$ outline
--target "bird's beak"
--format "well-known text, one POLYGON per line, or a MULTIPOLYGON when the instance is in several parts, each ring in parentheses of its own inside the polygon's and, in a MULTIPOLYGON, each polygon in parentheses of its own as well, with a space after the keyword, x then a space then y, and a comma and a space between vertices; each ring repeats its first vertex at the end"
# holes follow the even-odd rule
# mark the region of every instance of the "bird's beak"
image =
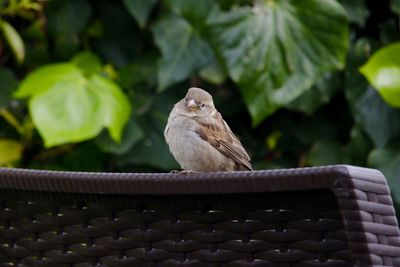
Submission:
POLYGON ((197 108, 197 104, 196 104, 195 100, 191 99, 187 101, 186 106, 188 110, 193 110, 197 108))

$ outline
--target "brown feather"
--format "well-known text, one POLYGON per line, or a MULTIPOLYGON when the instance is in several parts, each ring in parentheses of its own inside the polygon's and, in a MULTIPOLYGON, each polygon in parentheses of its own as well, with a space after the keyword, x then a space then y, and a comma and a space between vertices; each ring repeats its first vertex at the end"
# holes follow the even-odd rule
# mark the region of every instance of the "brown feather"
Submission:
POLYGON ((196 132, 202 139, 210 144, 227 157, 231 159, 235 162, 235 169, 240 170, 245 169, 252 170, 252 167, 250 163, 250 158, 240 142, 232 132, 229 127, 223 119, 220 113, 216 111, 215 115, 206 119, 203 117, 194 118, 199 125, 199 126, 196 132))

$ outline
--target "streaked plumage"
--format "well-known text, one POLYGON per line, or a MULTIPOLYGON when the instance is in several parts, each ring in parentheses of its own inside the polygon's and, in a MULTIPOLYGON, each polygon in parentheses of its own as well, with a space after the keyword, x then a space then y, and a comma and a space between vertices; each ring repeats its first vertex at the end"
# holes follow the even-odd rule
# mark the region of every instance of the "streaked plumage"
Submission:
POLYGON ((186 96, 176 104, 170 114, 164 134, 172 154, 184 170, 201 171, 225 171, 252 170, 249 156, 238 139, 237 139, 223 119, 220 113, 215 109, 212 97, 209 93, 199 88, 190 88, 186 96))

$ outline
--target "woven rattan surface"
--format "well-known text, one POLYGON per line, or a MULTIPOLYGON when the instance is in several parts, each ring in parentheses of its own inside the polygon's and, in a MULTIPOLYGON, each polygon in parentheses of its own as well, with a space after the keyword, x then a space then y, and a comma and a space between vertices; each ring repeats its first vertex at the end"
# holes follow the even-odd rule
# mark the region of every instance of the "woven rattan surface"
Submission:
POLYGON ((191 174, 126 174, 51 172, 10 169, 0 169, 0 266, 221 266, 400 266, 400 242, 398 225, 386 181, 382 174, 374 170, 345 166, 268 171, 191 174))

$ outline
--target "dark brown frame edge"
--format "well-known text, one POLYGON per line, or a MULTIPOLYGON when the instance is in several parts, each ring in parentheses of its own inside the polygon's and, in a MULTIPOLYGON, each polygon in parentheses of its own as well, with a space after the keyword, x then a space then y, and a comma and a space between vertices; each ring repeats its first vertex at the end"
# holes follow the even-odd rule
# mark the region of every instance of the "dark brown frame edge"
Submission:
POLYGON ((294 191, 318 189, 329 189, 335 194, 341 212, 345 230, 349 243, 350 252, 355 266, 400 266, 400 232, 388 186, 382 173, 377 170, 343 165, 320 167, 258 171, 198 173, 187 174, 173 173, 98 173, 47 171, 20 169, 0 168, 0 188, 29 191, 101 194, 150 195, 218 194, 294 191))

